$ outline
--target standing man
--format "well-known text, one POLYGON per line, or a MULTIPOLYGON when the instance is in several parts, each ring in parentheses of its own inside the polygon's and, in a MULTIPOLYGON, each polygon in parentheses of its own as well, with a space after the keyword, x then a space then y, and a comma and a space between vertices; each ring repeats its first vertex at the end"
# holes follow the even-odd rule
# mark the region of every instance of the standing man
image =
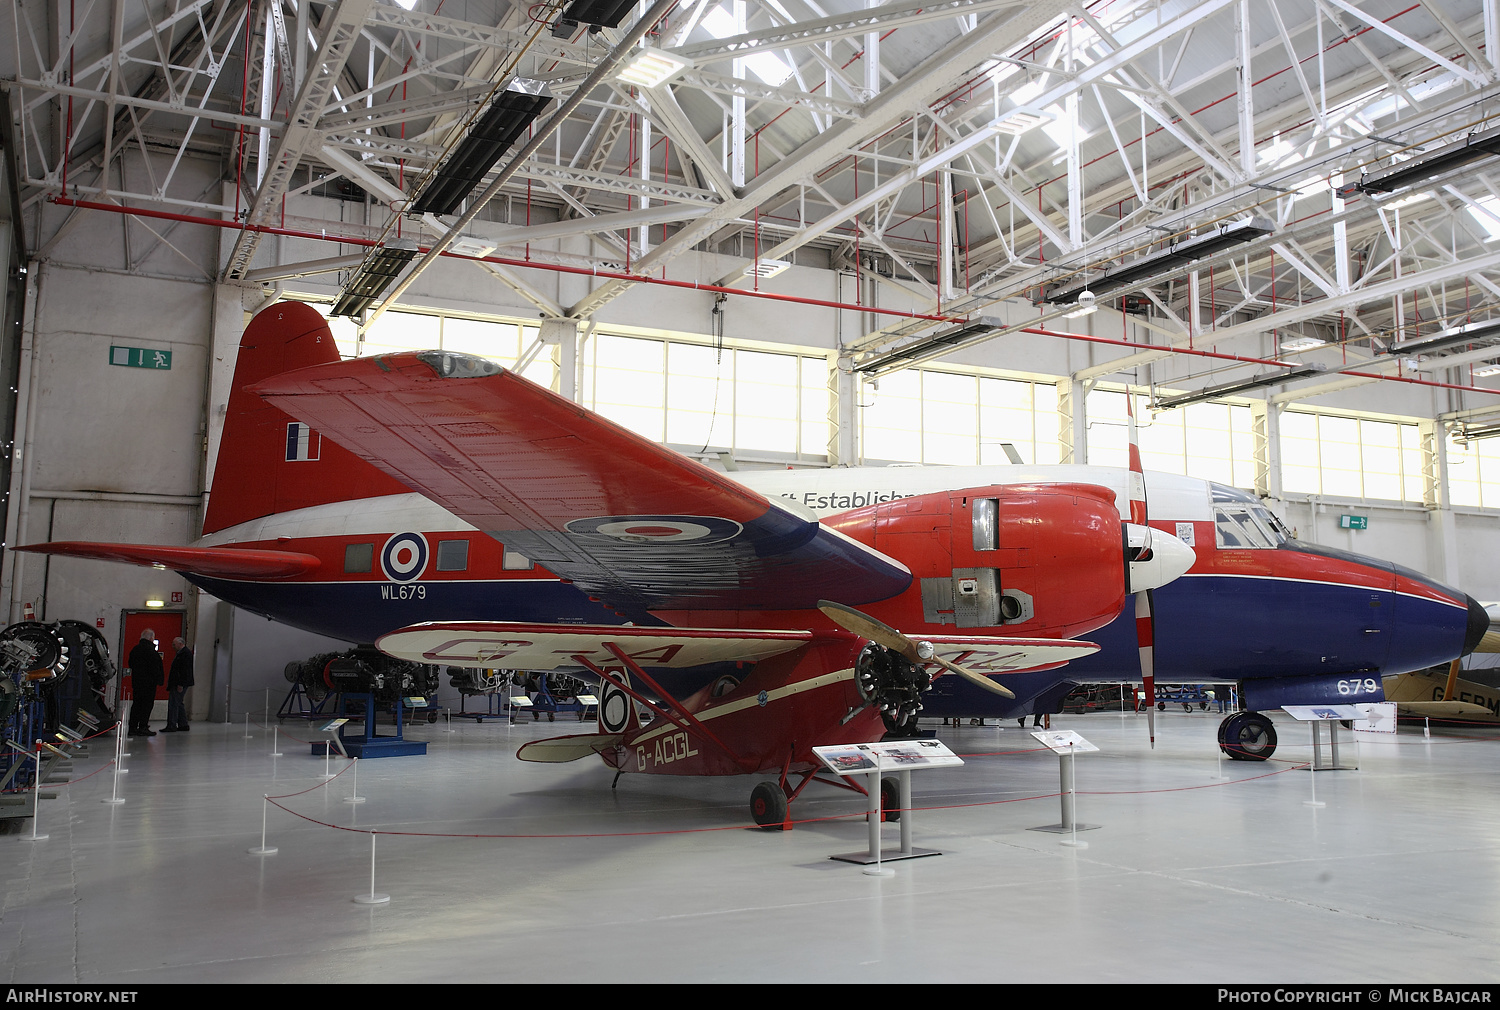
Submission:
POLYGON ((148 628, 143 631, 140 640, 130 653, 129 660, 132 677, 132 689, 133 699, 129 717, 129 736, 156 736, 148 727, 157 689, 163 682, 163 661, 156 647, 156 637, 153 630, 148 628))
POLYGON ((162 732, 189 731, 189 726, 186 718, 185 699, 186 689, 194 685, 193 666, 193 656, 184 639, 178 637, 173 640, 175 655, 167 680, 168 698, 167 724, 162 732))

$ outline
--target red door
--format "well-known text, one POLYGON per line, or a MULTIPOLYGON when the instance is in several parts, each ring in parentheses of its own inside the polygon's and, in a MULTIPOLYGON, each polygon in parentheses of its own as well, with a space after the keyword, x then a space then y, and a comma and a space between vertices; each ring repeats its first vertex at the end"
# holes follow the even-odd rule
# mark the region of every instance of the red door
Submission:
MULTIPOLYGON (((176 652, 172 645, 174 638, 182 636, 185 615, 183 611, 143 610, 122 612, 123 623, 120 649, 117 659, 117 666, 122 670, 120 699, 124 701, 133 699, 132 678, 122 674, 129 661, 129 653, 139 641, 143 631, 150 628, 155 634, 158 650, 162 654, 164 671, 169 671, 176 652)), ((164 678, 163 684, 158 687, 155 700, 166 700, 167 696, 164 678)))

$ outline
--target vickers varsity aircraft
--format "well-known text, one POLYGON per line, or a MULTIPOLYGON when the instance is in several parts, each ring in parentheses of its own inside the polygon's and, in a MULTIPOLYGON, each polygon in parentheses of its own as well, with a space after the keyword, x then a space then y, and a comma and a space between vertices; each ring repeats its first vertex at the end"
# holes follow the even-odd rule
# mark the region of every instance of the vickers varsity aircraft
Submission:
POLYGON ((1145 593, 1187 571, 1193 552, 1173 536, 1122 520, 1112 490, 1085 483, 1006 484, 937 491, 846 512, 827 523, 783 498, 770 498, 629 431, 483 358, 432 351, 339 361, 320 318, 302 306, 267 309, 246 332, 231 413, 263 451, 274 433, 278 457, 249 484, 226 472, 208 543, 190 549, 53 543, 46 551, 171 565, 226 600, 257 604, 240 591, 290 587, 328 593, 332 581, 366 594, 366 611, 379 599, 389 622, 375 644, 397 658, 461 667, 588 671, 604 683, 600 733, 530 744, 519 756, 532 760, 571 760, 594 752, 619 771, 673 774, 780 773, 751 798, 757 822, 775 826, 818 767, 812 747, 871 741, 914 720, 934 666, 996 694, 1010 693, 992 675, 1055 668, 1097 647, 1074 639, 1112 621, 1130 593, 1145 593), (509 588, 537 586, 536 563, 571 607, 540 620, 474 621, 455 604, 441 621, 409 625, 411 603, 438 605, 438 589, 461 594, 491 541, 500 552, 495 569, 524 573, 509 588), (436 526, 412 524, 378 543, 359 528, 364 502, 346 493, 373 468, 404 491, 400 508, 442 507, 436 526), (343 474, 346 500, 311 505, 295 542, 264 525, 276 519, 281 473, 300 489, 324 459, 343 474), (713 681, 683 700, 656 682, 659 671, 708 671, 713 681), (594 608, 593 623, 575 623, 580 596, 594 608), (631 701, 651 707, 656 719, 643 726, 631 701), (299 355, 326 360, 287 370, 299 355))
MULTIPOLYGON (((724 601, 676 599, 664 609, 655 598, 608 592, 612 555, 583 575, 538 567, 557 561, 557 546, 547 537, 518 530, 496 537, 467 517, 468 502, 495 492, 487 477, 459 495, 464 507, 451 510, 326 436, 333 429, 291 416, 250 389, 290 370, 338 361, 333 339, 318 312, 300 303, 277 303, 253 319, 242 340, 201 542, 192 547, 67 542, 21 549, 169 567, 221 600, 307 630, 362 644, 418 622, 510 621, 525 624, 734 626, 765 629, 770 605, 796 611, 827 599, 854 607, 885 599, 901 601, 876 615, 904 630, 1054 637, 1081 633, 1086 621, 1062 622, 1002 572, 1011 563, 1060 573, 1020 522, 1005 528, 997 566, 976 564, 955 531, 974 499, 1037 509, 1055 484, 1107 487, 1118 507, 1113 522, 1130 513, 1128 472, 1122 468, 1061 466, 836 468, 704 475, 671 452, 652 457, 652 505, 596 513, 609 519, 567 533, 617 548, 636 543, 698 547, 665 558, 646 580, 663 593, 715 594, 724 575, 700 559, 701 549, 718 544, 750 554, 815 531, 815 550, 829 550, 830 565, 794 577, 763 563, 752 596, 741 596, 727 616, 724 601), (685 473, 716 488, 714 501, 776 499, 788 503, 753 522, 693 505, 671 482, 685 473), (924 540, 951 554, 951 562, 910 571, 874 563, 872 554, 901 554, 894 542, 924 540), (930 508, 933 528, 914 534, 900 524, 921 522, 930 508), (950 489, 1010 487, 977 498, 950 489), (875 549, 862 554, 832 532, 875 549), (796 517, 823 515, 822 530, 796 517)), ((1190 571, 1175 582, 1155 558, 1191 559, 1171 535, 1153 556, 1135 536, 1134 586, 1155 585, 1156 679, 1169 682, 1239 682, 1246 708, 1221 726, 1221 743, 1233 757, 1265 758, 1275 747, 1274 729, 1261 713, 1292 702, 1381 700, 1380 677, 1443 663, 1472 650, 1489 624, 1483 610, 1465 595, 1397 565, 1296 541, 1258 500, 1238 490, 1183 476, 1145 474, 1155 531, 1180 536, 1197 552, 1190 571)), ((1075 659, 1064 671, 1007 672, 1012 701, 957 676, 940 677, 923 699, 924 715, 1019 715, 1046 710, 1077 682, 1141 680, 1139 624, 1130 611, 1088 635, 1103 648, 1075 659)), ((577 482, 577 473, 562 465, 531 478, 514 507, 545 511, 577 482)), ((703 676, 663 667, 653 673, 666 694, 684 698, 706 685, 703 676)), ((566 448, 573 434, 561 429, 550 449, 566 448)), ((430 459, 444 459, 444 449, 429 445, 430 459)), ((594 418, 573 404, 569 417, 594 418)))

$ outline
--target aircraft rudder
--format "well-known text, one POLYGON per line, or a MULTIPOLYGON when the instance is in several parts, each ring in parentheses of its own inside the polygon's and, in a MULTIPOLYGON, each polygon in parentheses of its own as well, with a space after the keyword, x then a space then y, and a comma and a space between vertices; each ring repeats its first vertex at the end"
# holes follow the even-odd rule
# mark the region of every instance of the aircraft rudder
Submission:
POLYGON ((250 386, 282 372, 339 361, 338 347, 324 317, 314 307, 298 301, 280 301, 262 310, 248 323, 240 343, 205 516, 204 535, 272 514, 341 501, 407 492, 406 487, 247 390, 250 386))

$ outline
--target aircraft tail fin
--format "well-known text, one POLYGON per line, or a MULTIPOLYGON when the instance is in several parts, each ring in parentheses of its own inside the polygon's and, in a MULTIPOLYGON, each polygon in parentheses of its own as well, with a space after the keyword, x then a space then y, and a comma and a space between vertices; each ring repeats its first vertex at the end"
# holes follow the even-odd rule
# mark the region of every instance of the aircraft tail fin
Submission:
POLYGON ((247 390, 250 385, 286 371, 339 360, 339 352, 325 320, 313 307, 294 301, 280 301, 259 312, 249 323, 241 340, 204 523, 204 535, 271 514, 336 502, 410 492, 409 488, 247 390))
MULTIPOLYGON (((638 707, 634 700, 619 687, 602 679, 598 689, 597 720, 600 734, 627 735, 641 729, 638 707)), ((619 669, 610 672, 629 685, 629 674, 619 669)))

